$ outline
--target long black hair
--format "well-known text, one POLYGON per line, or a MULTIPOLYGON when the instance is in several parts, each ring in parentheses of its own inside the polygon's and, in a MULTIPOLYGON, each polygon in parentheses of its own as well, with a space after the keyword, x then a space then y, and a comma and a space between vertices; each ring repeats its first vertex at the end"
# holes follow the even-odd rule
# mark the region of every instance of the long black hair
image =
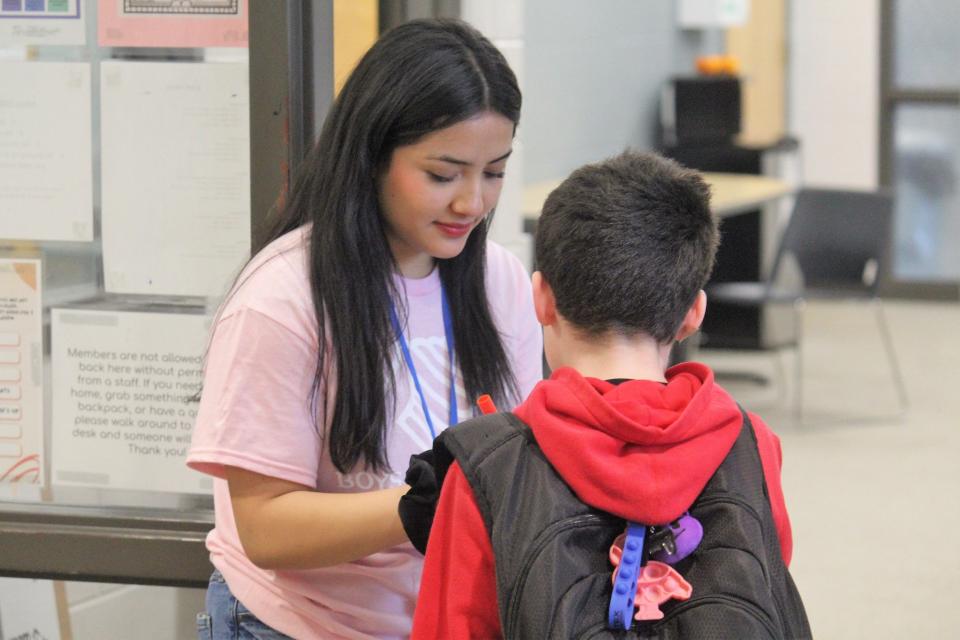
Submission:
MULTIPOLYGON (((401 24, 383 35, 358 63, 329 112, 317 143, 305 160, 279 219, 262 245, 306 223, 312 223, 309 248, 312 295, 319 328, 319 353, 314 386, 314 415, 328 357, 335 357, 336 393, 326 442, 334 466, 345 473, 361 462, 377 471, 389 469, 385 446, 388 413, 387 398, 395 399, 394 361, 396 337, 388 316, 391 299, 406 318, 405 300, 394 284, 395 263, 387 239, 376 185, 397 147, 413 144, 425 135, 490 110, 518 124, 522 99, 515 77, 501 53, 473 27, 456 20, 419 20, 401 24)), ((469 399, 488 392, 503 403, 517 396, 516 383, 488 306, 484 280, 486 240, 490 216, 473 230, 460 256, 439 261, 439 273, 452 313, 456 356, 469 399)))

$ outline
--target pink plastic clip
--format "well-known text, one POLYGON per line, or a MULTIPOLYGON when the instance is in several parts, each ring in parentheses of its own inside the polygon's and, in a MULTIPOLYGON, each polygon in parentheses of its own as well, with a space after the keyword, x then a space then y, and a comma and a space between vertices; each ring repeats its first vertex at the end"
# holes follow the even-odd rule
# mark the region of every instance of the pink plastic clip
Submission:
POLYGON ((637 595, 635 599, 637 610, 634 620, 657 620, 663 618, 663 612, 659 609, 659 605, 671 599, 684 600, 689 599, 692 593, 692 587, 676 570, 667 564, 656 561, 650 561, 642 568, 637 585, 637 595))
MULTIPOLYGON (((663 618, 663 612, 659 609, 659 605, 671 599, 688 600, 692 594, 692 587, 677 571, 667 564, 651 560, 642 566, 637 583, 637 592, 634 600, 636 609, 634 619, 639 621, 648 620, 658 620, 663 618)), ((614 567, 618 567, 623 553, 623 547, 624 535, 620 535, 614 542, 610 549, 610 560, 614 567)))

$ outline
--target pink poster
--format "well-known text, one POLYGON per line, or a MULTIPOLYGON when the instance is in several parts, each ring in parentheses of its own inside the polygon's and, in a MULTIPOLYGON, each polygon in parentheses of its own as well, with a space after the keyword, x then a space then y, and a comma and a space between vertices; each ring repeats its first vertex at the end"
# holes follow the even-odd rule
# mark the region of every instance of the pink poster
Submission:
POLYGON ((248 9, 246 0, 99 0, 99 17, 98 21, 99 45, 105 47, 235 47, 246 48, 248 44, 248 9))

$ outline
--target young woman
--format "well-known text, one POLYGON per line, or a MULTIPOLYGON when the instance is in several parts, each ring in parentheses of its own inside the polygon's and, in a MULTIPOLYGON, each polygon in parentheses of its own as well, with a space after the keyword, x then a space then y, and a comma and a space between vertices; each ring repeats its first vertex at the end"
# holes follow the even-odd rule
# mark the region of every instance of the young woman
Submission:
POLYGON ((504 409, 517 404, 541 377, 541 335, 533 312, 528 278, 518 260, 486 238, 519 119, 521 98, 514 76, 500 53, 473 28, 455 21, 415 21, 390 30, 364 56, 337 99, 271 238, 247 265, 218 314, 208 351, 203 390, 188 465, 215 477, 215 527, 207 540, 214 566, 205 613, 199 616, 200 637, 385 638, 409 635, 423 558, 407 542, 396 510, 409 457, 430 447, 435 433, 473 414, 474 399, 490 392, 504 409))

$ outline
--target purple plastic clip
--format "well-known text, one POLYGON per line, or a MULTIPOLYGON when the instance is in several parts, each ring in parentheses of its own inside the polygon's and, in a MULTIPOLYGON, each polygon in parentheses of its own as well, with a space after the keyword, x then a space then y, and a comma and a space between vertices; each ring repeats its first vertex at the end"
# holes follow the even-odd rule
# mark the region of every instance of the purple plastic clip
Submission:
POLYGON ((612 594, 608 611, 608 627, 612 629, 629 630, 632 624, 637 590, 637 582, 643 562, 644 541, 646 529, 645 525, 629 522, 626 531, 622 556, 614 577, 612 594))
POLYGON ((662 527, 656 527, 650 534, 648 553, 651 559, 670 565, 674 565, 692 553, 702 541, 703 535, 703 527, 698 520, 687 512, 677 520, 662 527))

